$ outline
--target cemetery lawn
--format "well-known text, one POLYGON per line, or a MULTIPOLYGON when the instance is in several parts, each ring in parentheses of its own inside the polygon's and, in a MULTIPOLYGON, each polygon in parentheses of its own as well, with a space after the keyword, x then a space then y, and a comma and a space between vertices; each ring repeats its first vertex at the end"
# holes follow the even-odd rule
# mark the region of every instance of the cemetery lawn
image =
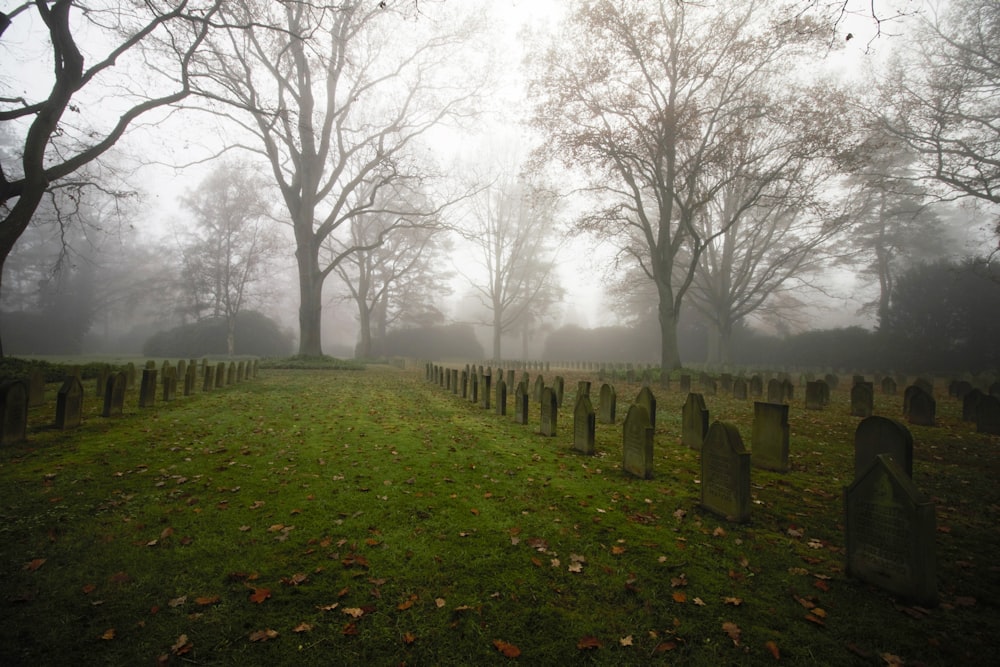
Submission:
MULTIPOLYGON (((798 393, 790 414, 792 470, 785 474, 752 470, 752 521, 737 525, 699 509, 699 454, 680 445, 682 394, 655 390, 658 401, 653 480, 632 479, 622 474, 621 419, 640 386, 617 383, 619 424, 598 424, 594 458, 572 453, 572 408, 578 372, 565 372, 567 393, 555 438, 538 436, 538 405, 532 403, 528 427, 469 403, 423 380, 423 371, 373 367, 363 371, 266 370, 256 380, 140 410, 130 391, 123 419, 104 419, 89 381, 82 428, 64 433, 51 429, 56 385, 49 385, 49 403, 30 410, 28 442, 0 449, 0 665, 284 665, 684 664, 689 665, 930 665, 989 664, 1000 651, 1000 484, 1000 437, 980 435, 961 419, 961 404, 938 387, 938 427, 911 426, 915 444, 914 482, 936 504, 939 607, 921 608, 844 575, 842 490, 853 474, 853 432, 859 420, 848 416, 846 381, 824 411, 805 411, 798 393)), ((753 402, 705 396, 711 417, 736 423, 749 449, 753 402)), ((876 414, 899 417, 902 398, 876 396, 876 414)))

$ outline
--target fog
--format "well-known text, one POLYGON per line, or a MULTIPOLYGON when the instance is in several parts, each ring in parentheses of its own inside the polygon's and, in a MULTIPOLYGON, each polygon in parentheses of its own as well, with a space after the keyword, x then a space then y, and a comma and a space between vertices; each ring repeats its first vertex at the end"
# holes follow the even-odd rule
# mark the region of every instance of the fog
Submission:
MULTIPOLYGON (((261 26, 286 20, 279 12, 258 17, 259 52, 224 52, 232 43, 210 31, 191 66, 196 94, 138 117, 111 149, 53 182, 3 264, 0 331, 4 354, 329 355, 621 361, 669 365, 903 365, 922 358, 937 323, 948 320, 940 369, 977 370, 1000 364, 995 353, 969 348, 994 334, 998 293, 995 174, 937 173, 920 112, 896 113, 912 102, 905 91, 933 90, 930 63, 955 65, 946 50, 919 49, 935 32, 971 30, 936 4, 874 22, 870 2, 849 3, 846 15, 820 3, 794 17, 768 6, 738 26, 721 8, 664 1, 664 18, 635 16, 657 3, 480 2, 361 3, 355 12, 316 13, 269 32, 261 26), (939 296, 956 307, 939 312, 916 299, 932 274, 948 277, 939 296), (300 65, 281 56, 298 30, 314 81, 304 84, 300 65), (884 355, 888 333, 909 340, 891 360, 884 355), (362 35, 342 44, 328 36, 341 27, 362 35), (665 62, 689 67, 675 80, 665 62), (340 87, 324 99, 324 76, 340 87), (302 106, 306 89, 316 96, 313 107, 302 106), (223 70, 241 61, 239 75, 223 70)), ((125 57, 75 94, 44 154, 51 166, 103 136, 126 109, 169 88, 147 65, 170 69, 160 41, 136 58, 125 57)), ((52 65, 41 21, 28 9, 15 15, 1 42, 4 48, 3 110, 25 108, 49 95, 52 65)), ((21 177, 31 113, 0 122, 0 153, 7 182, 21 177)), ((89 63, 116 44, 114 34, 75 15, 72 26, 89 63)), ((985 165, 998 141, 961 118, 942 132, 974 137, 985 165)), ((961 90, 969 118, 996 100, 961 90)))

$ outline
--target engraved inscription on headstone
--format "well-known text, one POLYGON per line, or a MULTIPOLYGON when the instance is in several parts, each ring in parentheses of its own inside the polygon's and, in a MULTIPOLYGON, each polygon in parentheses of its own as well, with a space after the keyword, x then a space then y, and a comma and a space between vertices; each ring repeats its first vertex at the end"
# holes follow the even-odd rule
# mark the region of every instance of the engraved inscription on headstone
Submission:
POLYGON ((715 420, 710 427, 701 449, 701 505, 707 510, 736 522, 747 522, 750 517, 750 453, 746 452, 736 426, 715 420))
POLYGON ((650 419, 645 407, 637 403, 629 407, 623 426, 623 471, 639 478, 647 479, 652 477, 653 467, 653 436, 654 430, 650 424, 650 419))

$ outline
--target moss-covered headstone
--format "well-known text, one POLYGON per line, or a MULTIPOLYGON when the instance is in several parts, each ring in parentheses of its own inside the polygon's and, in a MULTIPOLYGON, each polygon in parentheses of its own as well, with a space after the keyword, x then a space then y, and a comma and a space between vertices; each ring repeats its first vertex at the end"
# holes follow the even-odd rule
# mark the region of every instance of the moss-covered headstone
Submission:
POLYGON ((83 388, 79 377, 72 375, 67 377, 57 394, 56 415, 55 424, 56 428, 65 430, 79 427, 82 422, 83 396, 83 388))
POLYGON ((789 468, 789 429, 788 418, 789 406, 783 403, 777 404, 762 402, 754 402, 754 418, 751 437, 753 467, 780 472, 787 472, 789 468))
POLYGON ((872 416, 861 421, 856 429, 854 441, 855 457, 855 480, 867 470, 876 457, 883 454, 891 457, 905 474, 912 477, 913 459, 913 438, 908 428, 896 420, 879 416, 872 416))
POLYGON ((689 393, 682 409, 682 444, 691 449, 697 451, 701 449, 704 438, 707 433, 709 425, 709 413, 702 395, 698 393, 689 393))
POLYGON ((555 436, 557 431, 558 409, 556 394, 552 387, 545 387, 542 391, 540 406, 540 434, 547 437, 551 437, 555 436))
POLYGON ((707 510, 735 522, 747 522, 750 517, 750 454, 745 449, 736 426, 716 420, 710 427, 701 448, 701 506, 707 510))
POLYGON ((650 419, 646 409, 642 404, 636 403, 629 407, 623 426, 623 470, 627 473, 643 479, 648 479, 652 477, 653 469, 653 446, 654 430, 650 424, 650 419))
POLYGON ((515 423, 525 426, 528 422, 529 398, 526 381, 522 380, 517 386, 515 390, 514 413, 515 423))
POLYGON ((0 383, 0 445, 6 445, 25 441, 26 433, 28 406, 28 385, 22 380, 13 380, 0 383))
POLYGON ((588 394, 578 392, 574 409, 574 435, 573 448, 577 451, 589 455, 594 453, 595 449, 596 416, 588 394))
POLYGON ((614 424, 616 420, 616 393, 612 385, 605 382, 601 387, 599 397, 599 405, 596 417, 599 422, 606 424, 614 424))
POLYGON ((648 386, 643 386, 633 403, 640 405, 645 408, 650 420, 649 426, 655 429, 655 425, 657 405, 656 399, 651 390, 648 386))

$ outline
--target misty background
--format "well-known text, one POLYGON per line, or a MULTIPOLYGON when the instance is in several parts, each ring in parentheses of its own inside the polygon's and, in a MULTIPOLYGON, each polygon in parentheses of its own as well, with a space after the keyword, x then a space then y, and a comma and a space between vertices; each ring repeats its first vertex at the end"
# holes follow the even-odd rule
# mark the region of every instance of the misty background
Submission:
MULTIPOLYGON (((55 63, 44 20, 29 4, 3 3, 0 152, 4 178, 4 238, 11 238, 0 285, 2 354, 227 355, 532 359, 680 364, 801 366, 942 371, 1000 369, 1000 295, 997 137, 1000 12, 994 1, 720 3, 537 0, 350 2, 337 6, 243 1, 193 3, 187 23, 163 24, 76 90, 41 153, 49 180, 23 232, 14 228, 21 182, 30 182, 31 133, 39 102, 52 97, 55 63), (57 169, 109 135, 120 117, 182 81, 191 90, 175 101, 142 112, 112 145, 65 174, 57 169)), ((95 63, 169 9, 108 1, 69 10, 68 21, 86 64, 95 63)))

